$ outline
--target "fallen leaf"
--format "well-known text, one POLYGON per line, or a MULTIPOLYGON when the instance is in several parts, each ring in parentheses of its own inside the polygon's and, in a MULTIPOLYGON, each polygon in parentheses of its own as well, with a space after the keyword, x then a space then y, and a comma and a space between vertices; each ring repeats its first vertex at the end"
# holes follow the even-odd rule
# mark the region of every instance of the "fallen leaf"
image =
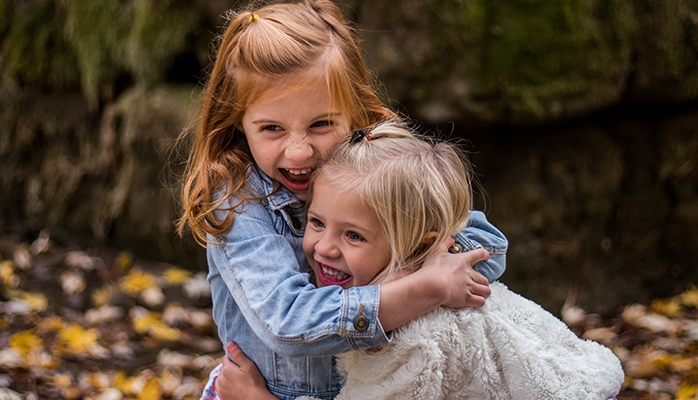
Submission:
POLYGON ((71 323, 60 330, 58 334, 60 341, 60 348, 65 351, 78 355, 88 352, 97 342, 99 335, 98 331, 95 329, 86 329, 74 323, 71 323))
POLYGON ((153 286, 145 289, 139 293, 139 297, 145 304, 151 307, 159 306, 165 303, 166 299, 161 289, 158 287, 153 286))
POLYGON ((13 261, 9 260, 4 261, 0 262, 0 280, 4 286, 12 287, 16 287, 19 283, 19 277, 14 274, 15 267, 13 261))
POLYGON ((81 251, 71 251, 66 254, 64 261, 67 266, 74 268, 78 268, 86 271, 90 271, 94 269, 99 265, 103 264, 102 260, 98 258, 89 256, 89 255, 81 251))
POLYGON ((25 331, 23 332, 19 332, 11 335, 9 341, 10 347, 16 350, 25 358, 26 358, 30 351, 33 349, 39 348, 43 346, 43 342, 41 338, 32 331, 25 331))
POLYGON ((39 234, 38 238, 31 244, 30 249, 31 254, 35 256, 45 252, 49 251, 51 245, 49 231, 43 228, 39 234))
POLYGON ((193 276, 191 279, 187 280, 183 286, 184 291, 187 297, 194 299, 206 296, 210 296, 211 292, 210 290, 210 286, 206 280, 206 274, 201 272, 193 276))
POLYGON ((691 285, 689 289, 682 293, 679 297, 682 304, 689 307, 698 308, 698 290, 695 286, 691 285))
POLYGON ((97 307, 101 307, 107 304, 121 292, 117 286, 113 284, 107 284, 100 288, 93 291, 91 296, 92 304, 97 307))
POLYGON ((673 318, 677 317, 682 314, 682 307, 680 302, 678 298, 675 297, 667 299, 656 299, 651 302, 650 309, 654 312, 666 316, 673 318))
POLYGON ((161 393, 159 380, 156 376, 148 380, 143 387, 138 397, 139 399, 144 400, 156 400, 162 398, 162 393, 161 393))
POLYGON ((85 280, 82 273, 75 271, 66 271, 61 274, 60 279, 61 286, 65 294, 69 296, 81 292, 85 289, 86 285, 85 280))
POLYGON ((151 274, 142 271, 138 269, 134 269, 120 281, 120 289, 125 293, 132 296, 136 296, 146 289, 156 287, 157 283, 155 277, 151 274))
POLYGON ((172 286, 177 286, 181 285, 187 281, 192 275, 192 273, 188 271, 175 267, 173 267, 168 269, 163 272, 163 277, 168 284, 172 286))
POLYGON ((130 269, 132 265, 133 261, 133 254, 128 251, 123 251, 119 253, 114 261, 114 267, 119 271, 126 271, 130 269))
POLYGON ((23 397, 18 393, 8 388, 0 388, 0 399, 5 400, 23 400, 23 397))
POLYGON ((698 385, 692 384, 682 384, 679 388, 676 394, 676 400, 689 400, 697 398, 698 390, 698 385))
POLYGON ((121 391, 119 389, 115 388, 108 388, 103 390, 97 395, 97 396, 92 399, 95 400, 119 400, 123 399, 123 395, 121 391))

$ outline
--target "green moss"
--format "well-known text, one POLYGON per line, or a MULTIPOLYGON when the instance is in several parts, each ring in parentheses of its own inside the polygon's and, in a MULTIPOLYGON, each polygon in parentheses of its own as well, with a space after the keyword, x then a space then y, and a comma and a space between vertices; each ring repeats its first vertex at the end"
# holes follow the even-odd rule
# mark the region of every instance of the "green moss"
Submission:
POLYGON ((184 48, 187 36, 198 21, 197 16, 169 1, 164 6, 162 1, 153 0, 137 2, 134 12, 133 24, 128 36, 127 55, 127 63, 130 70, 134 72, 135 76, 149 86, 162 79, 164 72, 173 57, 184 48))
POLYGON ((94 107, 100 99, 111 101, 116 80, 123 76, 131 76, 136 84, 151 87, 162 81, 175 56, 185 49, 188 37, 200 21, 201 17, 196 15, 195 8, 185 3, 165 0, 33 0, 21 2, 6 0, 0 0, 0 72, 5 76, 22 84, 43 87, 79 86, 94 107))
POLYGON ((62 27, 65 19, 65 15, 55 2, 50 0, 41 0, 28 4, 24 3, 11 5, 7 2, 0 3, 0 14, 9 16, 4 29, 0 29, 0 47, 2 51, 2 73, 11 79, 27 84, 42 86, 65 87, 75 85, 78 79, 78 72, 75 67, 75 54, 65 40, 62 34, 62 27))
POLYGON ((81 74, 81 81, 84 94, 94 103, 99 99, 100 86, 113 80, 123 68, 123 60, 125 53, 124 39, 131 23, 131 13, 128 7, 124 7, 120 0, 63 0, 61 4, 67 9, 67 17, 65 27, 65 33, 76 53, 81 74))

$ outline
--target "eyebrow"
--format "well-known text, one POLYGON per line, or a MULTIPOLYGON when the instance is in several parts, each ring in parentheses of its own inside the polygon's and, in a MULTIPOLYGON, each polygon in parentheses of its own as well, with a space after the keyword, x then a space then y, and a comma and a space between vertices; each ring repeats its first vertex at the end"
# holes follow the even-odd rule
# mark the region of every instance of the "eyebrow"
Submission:
MULTIPOLYGON (((336 113, 332 113, 322 114, 311 119, 312 121, 316 121, 328 118, 334 118, 341 117, 343 113, 339 112, 334 112, 336 113)), ((276 120, 264 118, 252 121, 253 124, 266 123, 276 123, 276 120)))

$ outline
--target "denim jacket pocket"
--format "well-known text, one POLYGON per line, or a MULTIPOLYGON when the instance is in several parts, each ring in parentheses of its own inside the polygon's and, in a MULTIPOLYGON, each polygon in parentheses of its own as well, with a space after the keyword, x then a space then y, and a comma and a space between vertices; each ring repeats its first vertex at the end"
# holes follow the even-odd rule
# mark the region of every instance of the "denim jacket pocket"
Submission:
POLYGON ((302 357, 287 357, 274 353, 274 382, 269 382, 269 386, 273 394, 282 398, 288 396, 297 397, 299 393, 306 393, 310 396, 330 399, 337 395, 341 387, 341 377, 337 369, 334 356, 302 357), (326 371, 318 375, 319 371, 326 371))

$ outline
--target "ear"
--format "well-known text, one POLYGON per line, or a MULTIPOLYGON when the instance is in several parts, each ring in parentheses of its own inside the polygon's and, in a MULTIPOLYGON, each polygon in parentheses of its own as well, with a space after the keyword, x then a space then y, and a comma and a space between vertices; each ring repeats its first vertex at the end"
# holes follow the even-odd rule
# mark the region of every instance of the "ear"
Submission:
POLYGON ((426 234, 425 234, 420 243, 420 244, 428 246, 432 244, 437 236, 438 236, 438 233, 434 231, 431 231, 426 234))

